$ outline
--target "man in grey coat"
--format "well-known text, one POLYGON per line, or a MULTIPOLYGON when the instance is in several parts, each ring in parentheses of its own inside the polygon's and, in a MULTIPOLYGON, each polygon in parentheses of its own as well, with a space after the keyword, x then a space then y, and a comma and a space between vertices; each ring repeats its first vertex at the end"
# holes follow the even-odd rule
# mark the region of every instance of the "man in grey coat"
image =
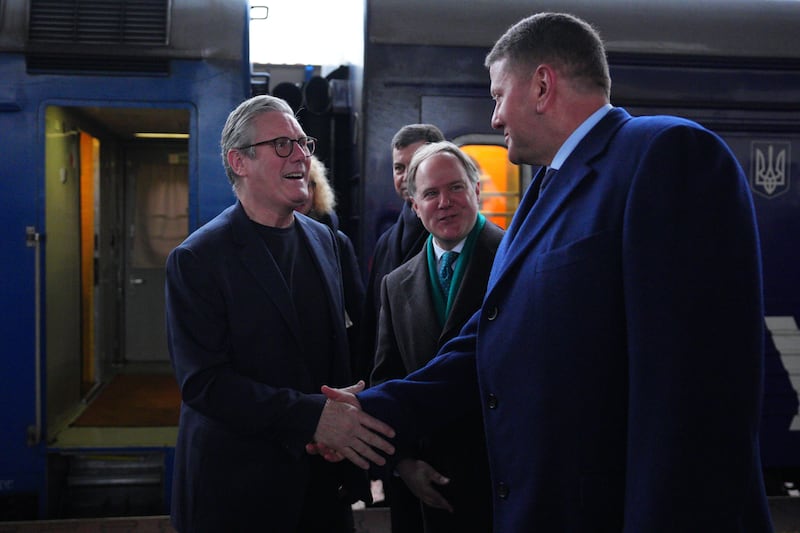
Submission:
MULTIPOLYGON (((381 291, 381 306, 375 364, 371 379, 373 385, 403 377, 426 364, 448 340, 457 335, 461 328, 480 306, 496 251, 504 231, 479 214, 480 174, 472 160, 453 143, 439 142, 420 147, 411 160, 407 176, 408 189, 414 211, 430 234, 420 252, 384 278, 381 291)), ((395 469, 400 478, 390 477, 389 484, 405 483, 421 504, 424 533, 459 531, 486 532, 491 530, 491 490, 481 418, 477 410, 473 416, 459 417, 450 421, 403 453, 395 469), (452 441, 460 442, 453 448, 452 441)), ((392 500, 393 523, 401 521, 394 514, 408 512, 392 500)))

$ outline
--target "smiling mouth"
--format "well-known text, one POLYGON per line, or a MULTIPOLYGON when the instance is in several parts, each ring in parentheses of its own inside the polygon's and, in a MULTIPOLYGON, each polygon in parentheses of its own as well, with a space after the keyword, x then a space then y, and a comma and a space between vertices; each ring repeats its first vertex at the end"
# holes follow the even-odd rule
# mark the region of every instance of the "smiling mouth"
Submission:
POLYGON ((301 172, 302 173, 293 173, 287 174, 283 176, 284 179, 295 180, 301 180, 303 179, 305 175, 301 172))

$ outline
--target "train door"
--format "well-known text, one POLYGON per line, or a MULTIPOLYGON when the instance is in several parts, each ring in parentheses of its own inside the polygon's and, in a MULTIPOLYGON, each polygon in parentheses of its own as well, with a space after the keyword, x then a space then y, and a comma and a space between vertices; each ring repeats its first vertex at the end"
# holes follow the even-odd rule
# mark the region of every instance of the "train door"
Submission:
POLYGON ((86 272, 85 241, 81 226, 93 225, 93 208, 86 205, 87 197, 85 193, 94 194, 94 185, 81 175, 81 133, 72 114, 64 108, 49 106, 45 114, 45 258, 44 276, 45 296, 44 300, 46 372, 48 378, 46 387, 49 434, 69 416, 80 398, 93 381, 93 364, 83 360, 83 338, 92 335, 91 324, 86 318, 93 316, 92 294, 93 282, 87 283, 87 278, 93 278, 93 272, 86 272), (81 207, 88 207, 92 212, 85 217, 81 207), (82 312, 87 305, 91 307, 87 313, 82 312))
POLYGON ((164 315, 164 266, 167 253, 188 234, 189 134, 190 112, 186 110, 49 105, 45 110, 45 222, 44 271, 45 437, 47 441, 47 517, 70 518, 106 513, 162 514, 169 508, 167 460, 177 432, 177 413, 180 401, 168 361, 164 315))

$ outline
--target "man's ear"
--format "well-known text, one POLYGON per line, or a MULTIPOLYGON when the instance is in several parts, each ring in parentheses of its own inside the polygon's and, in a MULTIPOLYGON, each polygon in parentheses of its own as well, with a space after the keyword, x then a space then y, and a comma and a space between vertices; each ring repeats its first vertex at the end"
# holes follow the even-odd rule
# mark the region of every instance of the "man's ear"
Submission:
POLYGON ((552 101, 555 90, 557 78, 557 72, 549 65, 545 63, 539 65, 532 76, 531 83, 531 97, 536 104, 536 111, 541 112, 552 101))
POLYGON ((417 204, 412 195, 411 200, 411 204, 412 208, 419 219, 419 213, 417 204))
POLYGON ((244 175, 245 166, 243 161, 244 157, 240 151, 236 149, 232 149, 227 152, 226 158, 227 157, 228 164, 229 164, 234 173, 240 176, 244 175))

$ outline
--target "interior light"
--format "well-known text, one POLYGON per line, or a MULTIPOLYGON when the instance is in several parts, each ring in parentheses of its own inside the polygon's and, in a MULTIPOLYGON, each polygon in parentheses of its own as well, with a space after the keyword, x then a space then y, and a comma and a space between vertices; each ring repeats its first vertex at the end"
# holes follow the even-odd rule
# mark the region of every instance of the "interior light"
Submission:
POLYGON ((150 132, 136 132, 133 136, 137 138, 160 139, 187 139, 191 136, 187 133, 172 133, 150 132))

